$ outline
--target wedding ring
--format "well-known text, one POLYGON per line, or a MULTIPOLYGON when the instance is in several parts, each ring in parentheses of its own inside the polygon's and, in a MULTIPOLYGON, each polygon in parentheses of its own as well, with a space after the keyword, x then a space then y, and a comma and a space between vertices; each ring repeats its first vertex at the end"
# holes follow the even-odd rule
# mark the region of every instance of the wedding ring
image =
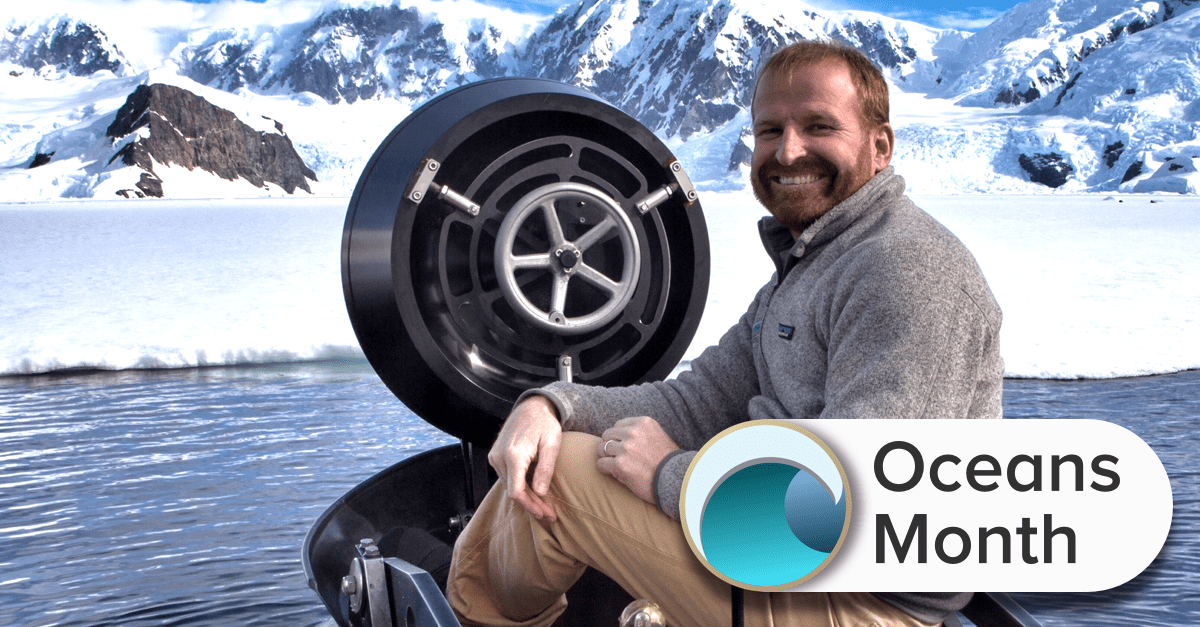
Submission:
POLYGON ((608 452, 607 448, 609 444, 610 444, 615 441, 613 440, 606 440, 603 446, 603 451, 606 457, 607 456, 613 456, 612 454, 608 452))

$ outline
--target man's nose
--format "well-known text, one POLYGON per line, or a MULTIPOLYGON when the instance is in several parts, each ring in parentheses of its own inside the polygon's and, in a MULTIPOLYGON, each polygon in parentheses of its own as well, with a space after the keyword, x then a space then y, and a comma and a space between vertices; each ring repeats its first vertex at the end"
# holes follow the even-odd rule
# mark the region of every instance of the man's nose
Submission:
POLYGON ((783 130, 776 156, 779 163, 784 166, 790 165, 807 154, 804 139, 797 129, 790 127, 783 130))

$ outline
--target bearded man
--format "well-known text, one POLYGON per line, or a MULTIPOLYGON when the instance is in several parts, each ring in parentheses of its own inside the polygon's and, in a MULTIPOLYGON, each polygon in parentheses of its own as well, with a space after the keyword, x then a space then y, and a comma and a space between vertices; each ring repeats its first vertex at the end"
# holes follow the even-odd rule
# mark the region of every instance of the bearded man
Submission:
MULTIPOLYGON (((860 52, 829 44, 805 41, 778 51, 761 70, 753 101, 754 147, 751 181, 755 195, 771 215, 758 224, 763 242, 777 269, 739 322, 674 380, 621 388, 599 388, 559 382, 524 394, 513 409, 488 456, 500 478, 456 544, 447 593, 456 614, 467 625, 549 625, 565 609, 565 593, 589 565, 605 573, 634 596, 659 603, 672 627, 718 625, 730 619, 730 587, 693 556, 678 519, 681 486, 689 463, 706 441, 729 426, 752 419, 835 418, 999 418, 1003 366, 997 339, 1002 315, 973 257, 955 237, 904 196, 905 184, 890 166, 895 139, 888 117, 888 92, 883 76, 860 52)), ((935 625, 966 604, 971 593, 747 593, 744 601, 746 625, 935 625)))

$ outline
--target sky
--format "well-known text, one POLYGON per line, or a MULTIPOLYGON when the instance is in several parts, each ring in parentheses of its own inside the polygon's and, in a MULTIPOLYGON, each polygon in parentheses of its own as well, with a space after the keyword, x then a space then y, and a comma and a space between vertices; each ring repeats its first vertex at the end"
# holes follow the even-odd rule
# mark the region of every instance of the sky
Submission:
MULTIPOLYGON (((883 4, 866 0, 811 0, 806 3, 816 8, 836 10, 858 10, 875 12, 894 18, 915 21, 929 26, 976 32, 1018 4, 1020 0, 906 0, 883 4)), ((565 4, 573 4, 576 0, 538 0, 528 1, 506 0, 479 0, 484 4, 511 9, 525 13, 551 14, 565 4)), ((190 0, 194 2, 207 3, 213 0, 190 0)))
POLYGON ((866 0, 814 0, 813 5, 829 8, 871 11, 895 18, 909 20, 939 28, 950 28, 973 32, 979 31, 1000 16, 1022 2, 1022 0, 905 0, 883 4, 866 0))

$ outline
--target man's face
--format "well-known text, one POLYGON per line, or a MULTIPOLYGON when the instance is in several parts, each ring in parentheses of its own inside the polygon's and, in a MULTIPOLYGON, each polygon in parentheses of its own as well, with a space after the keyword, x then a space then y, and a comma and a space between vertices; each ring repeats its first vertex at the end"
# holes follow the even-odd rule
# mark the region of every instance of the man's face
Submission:
POLYGON ((860 99, 845 61, 830 59, 797 70, 790 76, 776 72, 767 73, 759 80, 753 110, 754 150, 752 162, 751 183, 756 196, 774 217, 796 236, 810 223, 850 196, 890 163, 894 136, 889 124, 868 128, 862 115, 860 99))

